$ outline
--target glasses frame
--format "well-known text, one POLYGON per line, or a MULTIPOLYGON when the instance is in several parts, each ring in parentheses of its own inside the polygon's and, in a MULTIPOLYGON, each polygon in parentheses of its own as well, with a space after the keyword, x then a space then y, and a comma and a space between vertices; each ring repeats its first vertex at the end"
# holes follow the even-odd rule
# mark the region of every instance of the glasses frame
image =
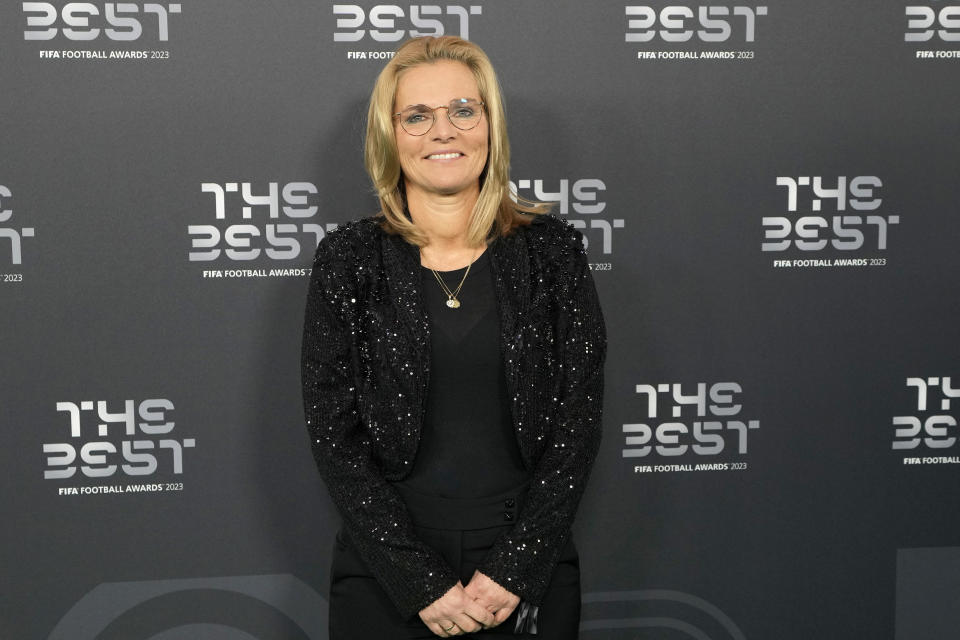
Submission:
MULTIPOLYGON (((485 103, 482 101, 464 98, 452 99, 447 105, 442 105, 434 107, 429 107, 426 105, 413 105, 417 107, 424 107, 431 112, 433 119, 427 130, 422 133, 412 133, 406 129, 402 119, 399 120, 400 125, 404 132, 412 136, 419 137, 425 135, 430 132, 437 121, 436 111, 439 109, 446 109, 446 115, 447 119, 453 127, 461 131, 468 131, 477 127, 485 111, 485 103), (480 108, 480 116, 472 126, 465 128, 461 127, 451 119, 450 114, 451 105, 457 101, 464 102, 469 102, 478 104, 480 108)), ((394 118, 401 118, 403 111, 392 114, 394 118)))

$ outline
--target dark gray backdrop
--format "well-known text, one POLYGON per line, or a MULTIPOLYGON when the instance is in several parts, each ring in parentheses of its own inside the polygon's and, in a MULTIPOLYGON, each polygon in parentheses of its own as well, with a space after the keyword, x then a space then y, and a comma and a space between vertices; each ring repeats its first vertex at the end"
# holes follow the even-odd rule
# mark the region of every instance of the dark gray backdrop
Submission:
POLYGON ((483 0, 457 6, 186 1, 173 3, 5 3, 0 10, 0 299, 4 313, 0 394, 4 470, 0 638, 86 639, 325 639, 329 553, 339 520, 313 467, 299 403, 299 349, 306 276, 315 243, 327 227, 377 210, 361 164, 365 102, 384 55, 413 30, 469 35, 490 53, 505 91, 514 157, 512 176, 521 195, 559 200, 556 212, 583 228, 607 320, 609 341, 604 443, 575 527, 583 565, 583 638, 677 639, 946 638, 956 633, 960 579, 958 409, 958 135, 960 5, 770 0, 763 5, 510 2, 483 0))

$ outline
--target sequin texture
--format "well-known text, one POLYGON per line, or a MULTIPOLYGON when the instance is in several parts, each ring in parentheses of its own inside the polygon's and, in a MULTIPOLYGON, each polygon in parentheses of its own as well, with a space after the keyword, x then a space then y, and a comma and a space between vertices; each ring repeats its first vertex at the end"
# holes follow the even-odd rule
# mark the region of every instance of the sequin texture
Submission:
MULTIPOLYGON (((376 216, 345 223, 326 235, 317 248, 308 292, 302 350, 302 377, 305 414, 314 459, 357 550, 404 617, 411 617, 455 586, 459 578, 438 553, 417 538, 405 504, 390 483, 402 479, 412 470, 418 447, 429 382, 430 326, 421 291, 419 250, 399 236, 383 232, 376 216)), ((531 223, 489 245, 501 327, 501 350, 518 446, 531 478, 529 494, 512 527, 497 540, 478 570, 534 606, 540 604, 564 545, 600 443, 606 328, 579 230, 553 215, 536 215, 531 223)))

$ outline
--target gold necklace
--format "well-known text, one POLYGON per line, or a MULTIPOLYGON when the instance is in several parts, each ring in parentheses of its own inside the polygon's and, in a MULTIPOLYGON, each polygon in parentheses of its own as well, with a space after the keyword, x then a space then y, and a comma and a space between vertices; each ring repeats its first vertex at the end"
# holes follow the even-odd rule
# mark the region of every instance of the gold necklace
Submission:
POLYGON ((473 263, 478 258, 474 258, 468 266, 460 282, 455 290, 451 291, 437 271, 431 268, 431 270, 440 286, 448 297, 446 304, 449 308, 454 309, 460 308, 461 304, 457 297, 463 285, 473 263))

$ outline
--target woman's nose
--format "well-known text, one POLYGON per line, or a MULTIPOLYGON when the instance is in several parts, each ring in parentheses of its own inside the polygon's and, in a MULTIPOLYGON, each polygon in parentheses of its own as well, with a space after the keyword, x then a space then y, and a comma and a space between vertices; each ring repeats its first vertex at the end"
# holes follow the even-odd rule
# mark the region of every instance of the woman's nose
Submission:
POLYGON ((435 121, 432 131, 434 138, 447 139, 454 137, 456 133, 457 129, 453 126, 448 117, 446 108, 440 108, 435 111, 435 121))

